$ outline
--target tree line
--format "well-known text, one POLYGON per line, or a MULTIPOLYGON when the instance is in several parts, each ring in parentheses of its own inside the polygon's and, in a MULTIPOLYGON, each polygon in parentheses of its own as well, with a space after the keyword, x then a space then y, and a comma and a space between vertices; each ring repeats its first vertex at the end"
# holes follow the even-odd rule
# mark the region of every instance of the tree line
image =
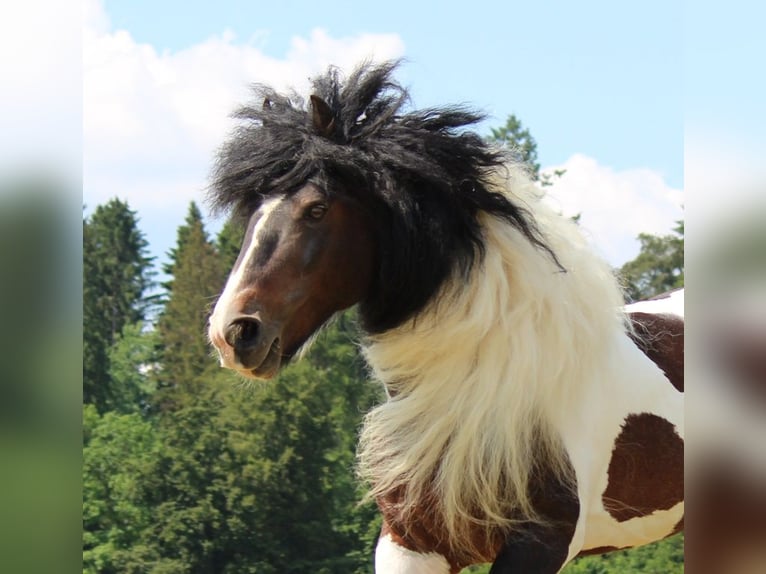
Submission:
MULTIPOLYGON (((218 366, 205 337, 207 316, 236 258, 243 230, 229 221, 214 238, 209 235, 200 209, 192 202, 162 271, 168 279, 158 285, 156 267, 135 212, 123 200, 111 199, 83 219, 83 571, 87 573, 259 573, 370 573, 380 521, 373 503, 363 501, 363 491, 354 474, 355 445, 362 415, 382 398, 380 388, 369 382, 358 346, 354 311, 345 313, 322 333, 307 358, 286 368, 274 382, 246 384, 218 366)), ((621 269, 631 297, 650 295, 682 282, 683 225, 674 236, 642 238, 642 254, 621 269)), ((568 567, 570 574, 620 572, 682 572, 682 542, 677 538, 610 558, 586 558, 568 567), (675 563, 678 569, 626 569, 627 561, 675 563)), ((494 138, 507 146, 523 140, 523 126, 512 116, 514 130, 494 138)), ((529 146, 515 146, 524 161, 536 162, 536 144, 526 131, 529 146)))

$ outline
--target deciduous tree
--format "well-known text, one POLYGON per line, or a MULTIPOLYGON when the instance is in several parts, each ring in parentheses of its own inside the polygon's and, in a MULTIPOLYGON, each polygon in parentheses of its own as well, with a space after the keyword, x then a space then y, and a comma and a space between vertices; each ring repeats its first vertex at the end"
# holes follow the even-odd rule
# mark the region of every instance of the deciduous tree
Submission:
POLYGON ((619 273, 629 299, 634 301, 643 299, 657 295, 669 290, 683 286, 684 282, 684 221, 678 221, 673 234, 659 236, 642 233, 638 237, 641 244, 641 249, 638 256, 621 267, 619 273))

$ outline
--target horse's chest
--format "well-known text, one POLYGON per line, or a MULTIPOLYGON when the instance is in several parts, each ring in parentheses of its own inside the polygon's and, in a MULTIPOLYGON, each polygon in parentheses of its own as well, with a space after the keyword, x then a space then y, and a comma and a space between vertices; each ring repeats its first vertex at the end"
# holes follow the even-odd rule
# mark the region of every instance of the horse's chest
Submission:
POLYGON ((442 528, 432 500, 423 500, 414 511, 409 513, 411 519, 406 521, 399 519, 395 510, 399 497, 397 492, 377 501, 384 517, 384 523, 381 538, 386 538, 399 547, 420 555, 424 561, 436 555, 443 557, 449 572, 454 573, 471 564, 486 562, 494 563, 493 571, 499 574, 523 572, 546 574, 556 572, 565 563, 580 514, 580 503, 570 487, 564 484, 551 472, 541 471, 530 489, 532 501, 539 514, 545 519, 545 524, 525 524, 510 533, 495 529, 488 532, 478 524, 469 530, 468 543, 451 544, 446 531, 442 528))
POLYGON ((400 493, 396 491, 386 497, 379 499, 378 504, 384 519, 381 538, 389 537, 394 544, 409 551, 425 556, 434 553, 444 558, 449 566, 449 572, 456 573, 468 565, 479 562, 492 562, 502 543, 502 538, 495 533, 489 536, 480 528, 471 529, 469 545, 474 550, 470 557, 456 548, 451 544, 446 531, 442 526, 433 499, 422 499, 415 509, 410 509, 407 513, 407 518, 403 519, 397 510, 400 506, 400 493))

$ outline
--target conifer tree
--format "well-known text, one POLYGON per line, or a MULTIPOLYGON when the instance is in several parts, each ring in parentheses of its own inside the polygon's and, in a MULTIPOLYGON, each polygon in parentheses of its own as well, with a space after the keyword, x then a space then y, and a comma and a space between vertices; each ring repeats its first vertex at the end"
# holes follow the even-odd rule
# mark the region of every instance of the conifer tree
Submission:
POLYGON ((220 258, 206 233, 200 211, 192 201, 183 225, 178 229, 176 246, 170 253, 170 263, 165 266, 165 270, 172 273, 172 278, 165 285, 169 288, 165 304, 158 323, 159 340, 162 351, 162 367, 160 375, 160 386, 166 389, 174 389, 180 392, 191 391, 204 370, 217 366, 213 360, 206 334, 206 326, 211 304, 222 288, 224 273, 220 258))
MULTIPOLYGON (((541 166, 538 160, 537 142, 530 132, 515 115, 511 114, 507 119, 505 125, 497 128, 491 128, 491 135, 486 139, 511 151, 515 159, 528 167, 530 177, 542 187, 548 187, 553 185, 557 179, 563 176, 566 170, 561 169, 555 170, 551 173, 541 173, 541 166)), ((574 219, 579 219, 579 213, 574 219)))
POLYGON ((232 268, 238 256, 243 241, 244 231, 244 225, 233 219, 228 219, 218 234, 216 240, 216 247, 220 256, 223 267, 228 270, 232 268))
POLYGON ((524 127, 521 122, 515 115, 511 114, 507 119, 505 125, 497 128, 491 128, 491 135, 488 139, 511 150, 518 160, 526 164, 529 168, 533 179, 538 180, 540 173, 540 165, 538 161, 537 144, 529 129, 524 127))
POLYGON ((176 232, 177 234, 176 245, 170 249, 168 253, 169 261, 162 264, 162 271, 170 277, 162 283, 162 286, 169 294, 172 290, 173 282, 173 278, 176 273, 176 268, 178 264, 179 254, 183 249, 187 242, 197 222, 201 225, 203 220, 202 214, 195 202, 192 201, 189 206, 186 218, 184 224, 179 227, 176 232))
POLYGON ((110 398, 113 393, 109 371, 109 349, 119 336, 124 326, 144 319, 152 300, 145 294, 152 285, 151 259, 148 255, 148 245, 143 234, 138 228, 136 213, 130 209, 127 203, 115 198, 103 205, 98 206, 90 217, 83 220, 83 397, 84 403, 93 403, 101 413, 110 407, 110 398))

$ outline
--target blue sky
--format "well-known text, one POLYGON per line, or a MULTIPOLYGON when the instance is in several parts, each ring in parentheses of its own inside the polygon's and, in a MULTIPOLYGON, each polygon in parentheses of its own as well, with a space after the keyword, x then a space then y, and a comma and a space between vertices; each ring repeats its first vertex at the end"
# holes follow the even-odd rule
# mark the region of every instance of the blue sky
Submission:
POLYGON ((763 151, 763 139, 766 132, 766 79, 764 57, 766 53, 766 36, 763 31, 766 20, 766 3, 744 0, 723 3, 704 0, 700 2, 688 2, 684 17, 684 58, 683 62, 684 102, 684 119, 687 137, 691 136, 690 129, 704 128, 739 135, 743 143, 748 142, 763 151))
MULTIPOLYGON (((175 229, 182 223, 189 201, 202 203, 214 152, 232 125, 226 116, 249 96, 248 85, 259 82, 303 88, 309 77, 333 63, 346 69, 365 57, 405 59, 396 77, 409 88, 415 108, 466 102, 490 116, 478 129, 483 135, 515 113, 536 137, 542 168, 565 168, 567 173, 550 191, 551 200, 565 215, 582 214, 581 224, 600 253, 616 267, 638 254, 638 233, 667 234, 683 216, 684 154, 684 10, 680 2, 644 2, 640 6, 615 2, 405 2, 401 0, 373 3, 333 0, 322 2, 210 2, 85 0, 83 44, 83 198, 88 210, 116 195, 136 209, 155 256, 162 260, 175 241, 175 229)), ((222 223, 210 221, 211 233, 222 223)))
POLYGON ((314 28, 322 28, 335 38, 360 33, 395 33, 403 39, 407 63, 399 77, 410 87, 415 105, 427 106, 453 102, 470 102, 492 115, 488 125, 502 124, 509 113, 516 113, 536 137, 543 165, 562 163, 576 150, 615 168, 649 167, 662 173, 671 185, 681 187, 683 167, 682 52, 683 42, 682 3, 657 1, 634 3, 594 1, 568 2, 420 2, 397 0, 376 3, 332 0, 317 2, 255 2, 251 1, 189 2, 166 0, 162 2, 106 0, 105 6, 114 27, 128 29, 137 41, 149 43, 161 51, 177 51, 229 29, 241 42, 252 41, 273 58, 285 57, 293 36, 307 36, 314 28))

